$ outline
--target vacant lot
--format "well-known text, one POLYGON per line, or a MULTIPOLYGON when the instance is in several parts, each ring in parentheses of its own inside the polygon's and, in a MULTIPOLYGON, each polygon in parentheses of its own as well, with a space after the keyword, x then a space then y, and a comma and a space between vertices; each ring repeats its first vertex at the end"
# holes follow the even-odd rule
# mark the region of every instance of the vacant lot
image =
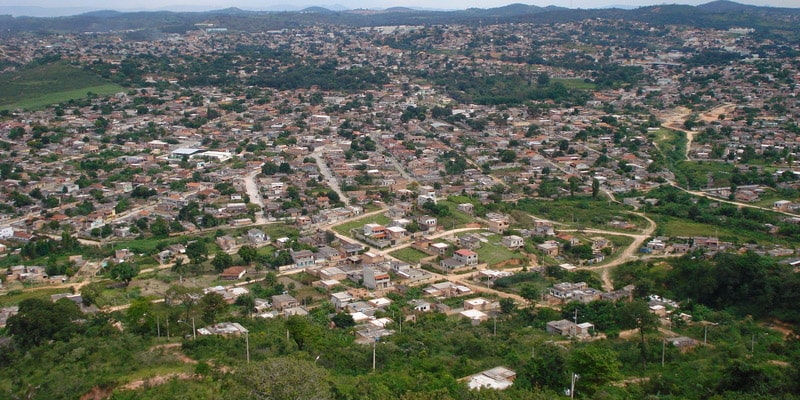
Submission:
POLYGON ((35 109, 70 100, 84 98, 90 93, 101 95, 107 95, 126 90, 94 74, 63 62, 58 62, 49 64, 33 66, 15 72, 0 75, 0 109, 35 109))

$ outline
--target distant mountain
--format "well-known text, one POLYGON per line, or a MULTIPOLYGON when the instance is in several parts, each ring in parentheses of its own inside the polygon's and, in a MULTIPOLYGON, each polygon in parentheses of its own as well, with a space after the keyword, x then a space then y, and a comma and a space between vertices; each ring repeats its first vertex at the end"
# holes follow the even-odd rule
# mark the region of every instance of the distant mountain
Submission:
POLYGON ((309 7, 305 8, 300 11, 302 13, 331 13, 335 12, 326 8, 317 6, 312 6, 314 7, 309 7))
POLYGON ((201 12, 142 11, 138 12, 94 11, 68 17, 50 18, 19 17, 4 18, 0 35, 21 32, 49 32, 56 33, 137 30, 168 33, 173 32, 179 33, 194 29, 198 22, 207 22, 234 30, 247 32, 289 28, 323 24, 358 26, 446 24, 535 23, 562 23, 594 18, 635 20, 655 24, 669 24, 724 29, 732 27, 750 27, 762 32, 800 39, 800 33, 796 28, 800 23, 800 8, 776 8, 745 5, 723 0, 696 6, 667 4, 630 9, 616 8, 594 9, 570 9, 552 6, 545 7, 516 3, 489 9, 474 8, 463 10, 444 11, 398 7, 383 9, 363 9, 344 11, 320 7, 311 7, 294 11, 251 11, 233 8, 201 12))
POLYGON ((761 7, 750 5, 748 5, 726 0, 719 0, 703 4, 697 6, 697 8, 705 11, 717 13, 751 11, 761 7))
POLYGON ((52 7, 20 6, 0 6, 0 14, 7 15, 11 15, 17 17, 23 16, 32 17, 54 17, 70 15, 77 15, 91 10, 90 8, 78 7, 52 7))
POLYGON ((118 11, 112 10, 98 10, 96 11, 92 11, 81 14, 82 15, 89 17, 106 18, 117 17, 121 15, 123 15, 123 13, 118 11))
POLYGON ((249 15, 254 13, 253 11, 245 10, 235 7, 230 7, 228 8, 208 11, 208 13, 214 14, 229 15, 249 15))
POLYGON ((414 8, 402 7, 392 7, 384 10, 386 12, 394 12, 398 13, 409 12, 414 12, 421 11, 423 10, 412 9, 414 8))

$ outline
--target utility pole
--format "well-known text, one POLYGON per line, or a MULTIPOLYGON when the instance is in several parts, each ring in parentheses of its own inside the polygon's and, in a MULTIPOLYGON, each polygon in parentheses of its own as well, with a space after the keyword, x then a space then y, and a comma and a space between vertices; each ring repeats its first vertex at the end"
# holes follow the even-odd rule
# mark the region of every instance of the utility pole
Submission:
POLYGON ((157 315, 157 335, 160 340, 160 317, 161 316, 157 315))
POLYGON ((665 362, 665 355, 666 339, 662 339, 662 350, 661 365, 663 369, 665 362))
POLYGON ((578 311, 577 307, 574 311, 574 322, 577 326, 578 316, 578 311))
POLYGON ((376 343, 378 342, 379 338, 375 338, 374 342, 373 340, 372 359, 372 368, 373 372, 375 371, 376 367, 376 343))
POLYGON ((245 332, 246 346, 246 359, 248 364, 250 363, 250 359, 249 342, 249 331, 246 330, 245 332))
POLYGON ((192 326, 193 340, 196 340, 196 334, 195 321, 195 317, 192 317, 192 326))

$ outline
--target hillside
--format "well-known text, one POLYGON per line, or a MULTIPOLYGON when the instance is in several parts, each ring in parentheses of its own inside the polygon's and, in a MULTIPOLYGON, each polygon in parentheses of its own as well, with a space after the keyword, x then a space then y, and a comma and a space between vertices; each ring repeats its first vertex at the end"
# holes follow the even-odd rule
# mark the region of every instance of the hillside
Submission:
POLYGON ((73 66, 65 62, 55 62, 57 63, 37 64, 15 72, 0 74, 0 107, 12 109, 21 108, 38 108, 67 100, 85 97, 88 92, 104 95, 121 91, 124 89, 92 73, 73 66))
POLYGON ((658 24, 672 24, 719 28, 742 27, 773 29, 781 28, 793 31, 800 18, 800 9, 751 6, 727 1, 716 1, 698 6, 678 5, 659 5, 628 10, 618 9, 568 9, 556 7, 541 7, 517 3, 495 8, 448 11, 426 11, 403 8, 390 8, 383 10, 371 10, 333 11, 318 7, 312 7, 296 12, 249 11, 233 8, 203 12, 93 12, 73 16, 52 18, 2 17, 6 35, 21 32, 97 32, 144 29, 151 29, 166 32, 183 32, 194 28, 195 23, 208 22, 220 24, 237 31, 257 31, 323 24, 334 24, 352 26, 361 26, 437 24, 477 24, 513 22, 556 23, 596 18, 638 20, 658 24))

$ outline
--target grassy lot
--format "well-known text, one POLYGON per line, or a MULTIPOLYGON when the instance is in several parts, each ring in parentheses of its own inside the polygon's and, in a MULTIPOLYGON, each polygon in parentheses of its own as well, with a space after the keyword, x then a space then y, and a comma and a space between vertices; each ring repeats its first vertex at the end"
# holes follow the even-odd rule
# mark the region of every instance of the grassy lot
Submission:
POLYGON ((447 200, 443 200, 438 203, 439 204, 447 206, 451 214, 445 217, 439 218, 438 223, 439 225, 449 229, 462 226, 466 224, 475 222, 474 217, 470 216, 470 215, 457 210, 458 203, 447 200))
POLYGON ((360 227, 368 223, 375 223, 385 225, 391 222, 391 219, 383 215, 377 215, 373 216, 370 216, 348 222, 337 226, 333 228, 336 232, 342 235, 347 236, 351 236, 350 231, 351 229, 360 227))
POLYGON ((37 290, 27 289, 23 291, 19 290, 12 290, 5 294, 0 296, 0 307, 6 307, 16 305, 22 301, 27 299, 34 298, 50 300, 50 295, 69 292, 69 288, 42 288, 37 290))
POLYGON ((696 189, 702 188, 707 186, 709 181, 708 179, 709 175, 714 179, 714 187, 730 187, 730 182, 731 172, 734 167, 730 164, 706 161, 681 161, 676 164, 676 177, 680 176, 682 180, 681 184, 688 185, 689 188, 696 189))
POLYGON ((630 222, 640 228, 647 226, 647 221, 637 216, 629 214, 625 206, 615 203, 610 203, 604 200, 594 200, 588 197, 576 197, 559 199, 552 201, 545 201, 529 199, 523 199, 518 202, 516 209, 524 211, 535 216, 576 227, 588 227, 602 229, 609 229, 608 223, 615 220, 630 222))
POLYGON ((402 249, 391 252, 390 255, 396 258, 409 263, 410 264, 416 264, 422 259, 430 256, 425 253, 410 247, 407 247, 402 249))
POLYGON ((657 219, 658 229, 657 233, 672 237, 680 236, 684 237, 691 236, 718 236, 721 240, 736 243, 782 244, 792 245, 785 238, 760 232, 738 229, 731 227, 710 225, 682 219, 659 216, 657 219))
POLYGON ((526 256, 519 252, 510 250, 501 244, 500 243, 501 237, 498 235, 493 235, 488 237, 488 243, 482 243, 480 249, 474 250, 478 253, 479 263, 486 263, 490 266, 500 263, 513 258, 520 259, 524 259, 526 256))
POLYGON ((14 72, 0 75, 0 108, 9 109, 25 108, 30 109, 35 109, 62 102, 72 99, 85 98, 88 92, 100 95, 107 95, 126 90, 120 86, 111 83, 92 73, 71 65, 65 62, 56 62, 51 64, 39 65, 27 68, 14 72))
POLYGON ((586 90, 594 90, 596 86, 595 84, 586 82, 581 79, 572 79, 556 78, 552 78, 550 83, 555 83, 557 82, 563 84, 567 89, 586 90))
POLYGON ((47 106, 64 102, 74 99, 78 99, 86 97, 87 93, 90 92, 100 95, 109 95, 125 90, 122 87, 114 84, 99 85, 84 87, 77 89, 55 92, 39 96, 26 96, 13 103, 8 103, 0 104, 0 108, 11 109, 27 109, 32 110, 44 108, 47 106))

